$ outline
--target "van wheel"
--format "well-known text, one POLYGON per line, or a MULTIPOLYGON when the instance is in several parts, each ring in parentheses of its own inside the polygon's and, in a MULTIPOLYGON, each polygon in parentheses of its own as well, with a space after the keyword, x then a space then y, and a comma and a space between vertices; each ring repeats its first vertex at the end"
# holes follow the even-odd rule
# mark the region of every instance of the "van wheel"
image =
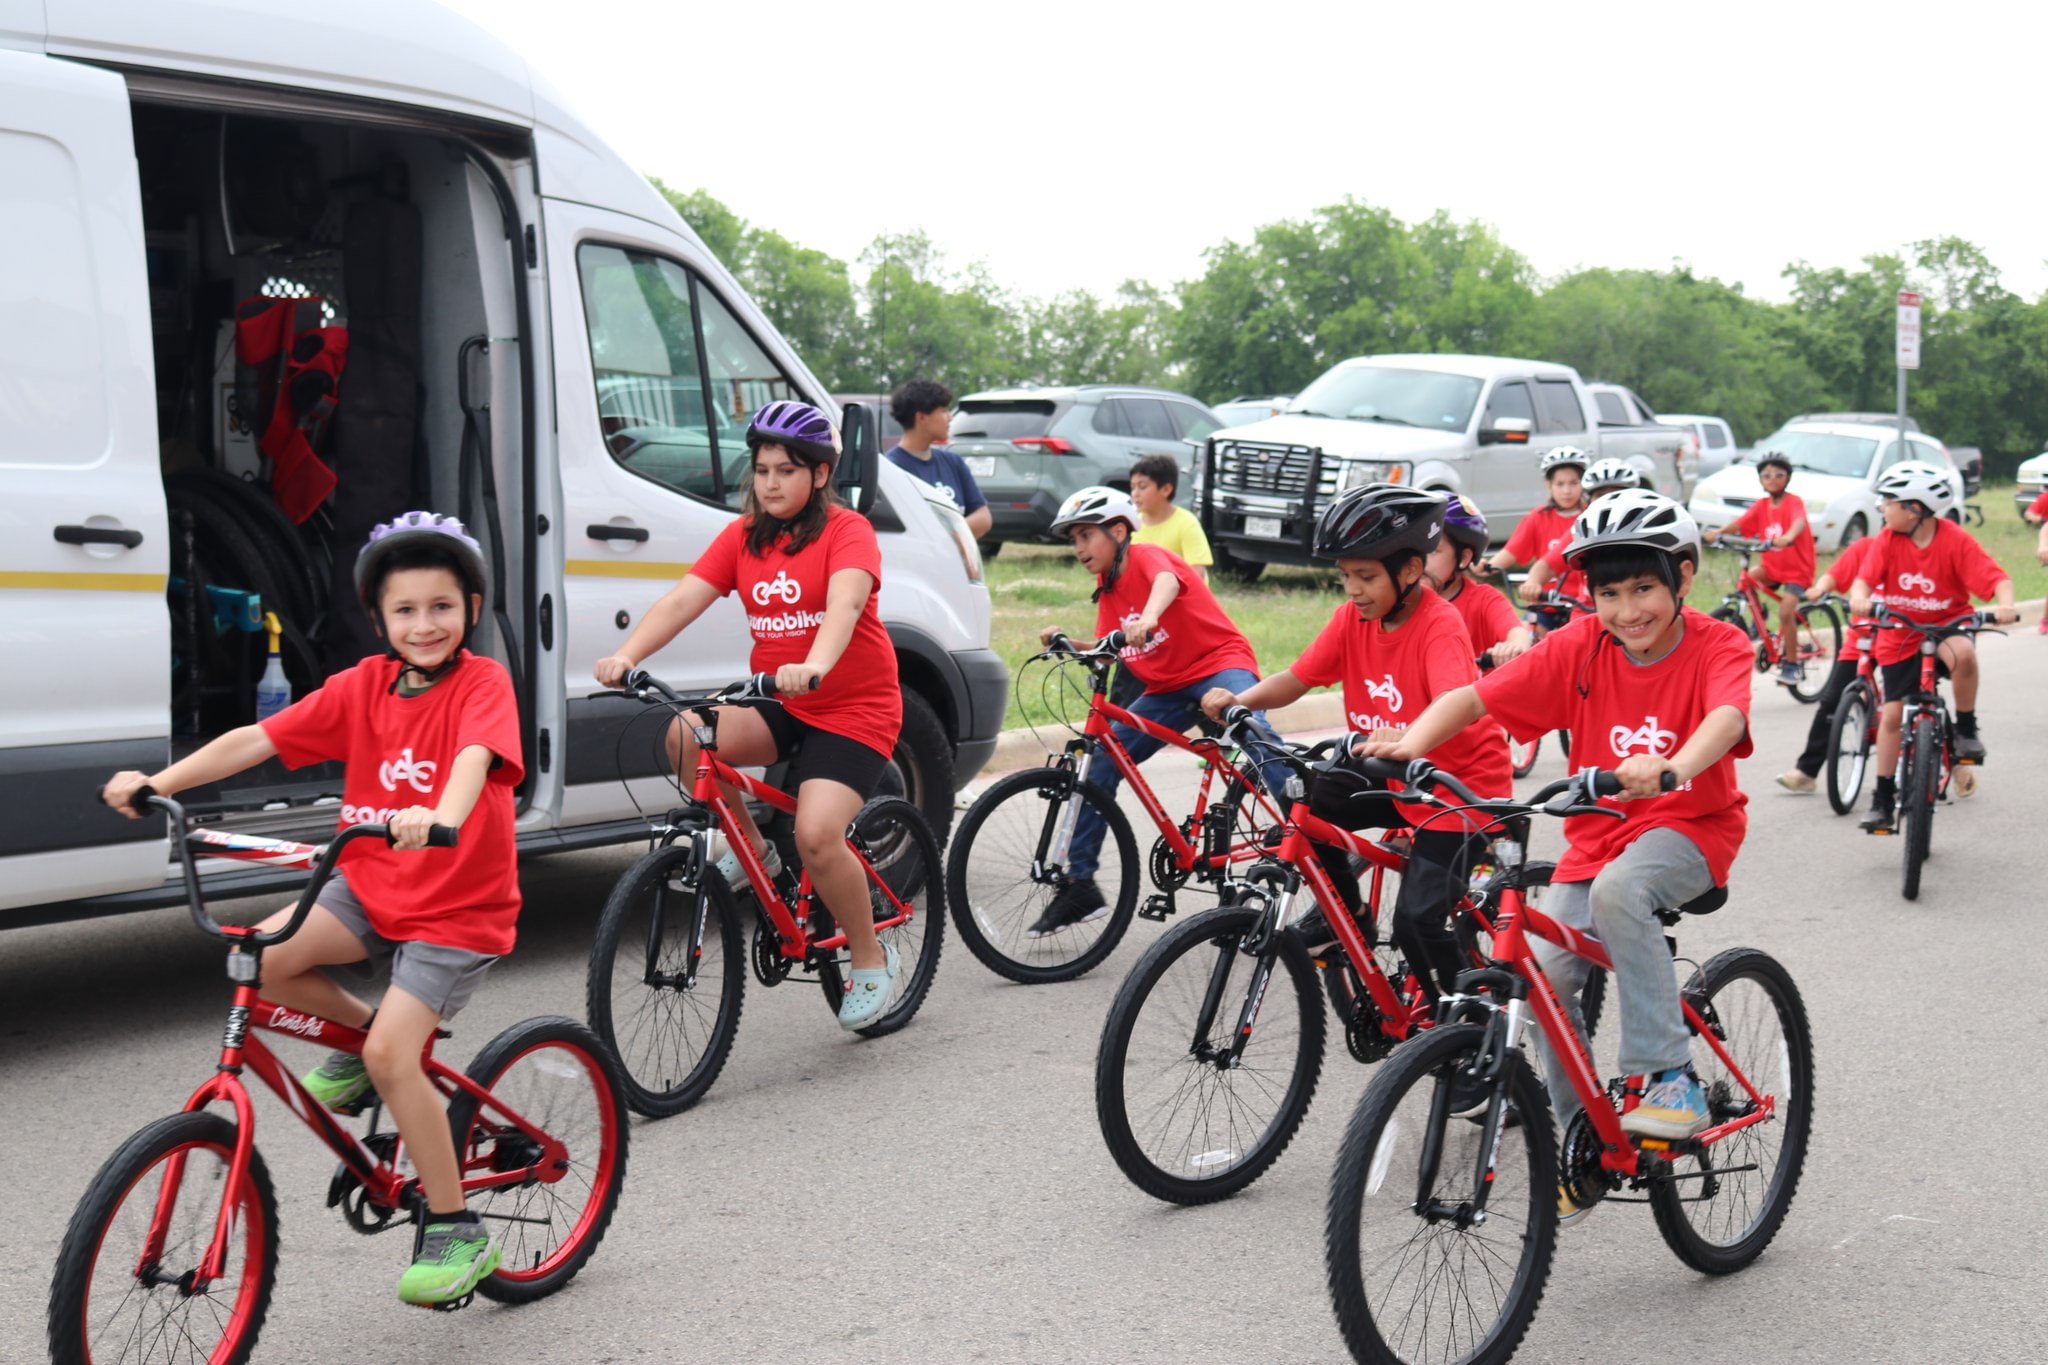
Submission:
POLYGON ((1212 542, 1213 572, 1226 581, 1237 584, 1249 584, 1255 582, 1262 574, 1266 566, 1263 562, 1253 561, 1235 557, 1222 547, 1212 542))
POLYGON ((991 561, 998 557, 1001 552, 1005 542, 994 540, 985 540, 977 542, 980 555, 984 561, 991 561))
POLYGON ((909 801, 923 814, 942 850, 948 836, 954 816, 954 748, 944 724, 932 706, 916 690, 903 689, 903 723, 892 757, 874 796, 899 796, 909 801))

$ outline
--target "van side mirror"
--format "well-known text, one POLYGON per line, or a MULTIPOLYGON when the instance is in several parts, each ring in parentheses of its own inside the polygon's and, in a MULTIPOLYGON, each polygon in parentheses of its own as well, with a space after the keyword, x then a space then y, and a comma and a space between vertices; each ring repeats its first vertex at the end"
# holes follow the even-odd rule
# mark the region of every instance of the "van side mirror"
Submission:
POLYGON ((1492 420, 1491 424, 1482 426, 1478 433, 1478 442, 1482 445, 1511 444, 1528 444, 1533 430, 1533 421, 1526 418, 1500 417, 1492 420))
POLYGON ((838 466, 837 483, 842 495, 853 508, 864 516, 869 515, 878 494, 879 476, 878 428, 875 413, 866 404, 850 403, 842 409, 840 430, 842 450, 838 466))

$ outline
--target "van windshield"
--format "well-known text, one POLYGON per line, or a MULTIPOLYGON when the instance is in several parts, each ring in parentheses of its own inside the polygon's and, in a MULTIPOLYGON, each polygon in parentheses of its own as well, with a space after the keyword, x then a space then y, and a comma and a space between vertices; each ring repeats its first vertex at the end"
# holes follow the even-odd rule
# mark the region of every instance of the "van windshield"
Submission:
POLYGON ((1840 477, 1861 478, 1867 475, 1879 442, 1874 439, 1810 431, 1781 431, 1757 446, 1752 462, 1768 451, 1784 454, 1795 468, 1840 477))
POLYGON ((1479 379, 1440 372, 1369 366, 1343 366, 1330 370, 1307 386, 1287 407, 1287 412, 1340 418, 1348 420, 1385 422, 1441 430, 1464 430, 1483 386, 1479 379))

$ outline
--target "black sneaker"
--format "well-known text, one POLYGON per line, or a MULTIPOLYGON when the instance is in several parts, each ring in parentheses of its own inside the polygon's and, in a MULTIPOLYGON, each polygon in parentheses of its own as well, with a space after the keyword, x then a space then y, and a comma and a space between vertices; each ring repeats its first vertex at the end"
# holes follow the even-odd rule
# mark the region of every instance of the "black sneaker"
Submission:
POLYGON ((1108 911, 1104 898, 1092 879, 1071 881, 1057 892, 1039 919, 1026 930, 1026 937, 1032 939, 1047 937, 1072 926, 1089 922, 1107 915, 1108 911))
POLYGON ((1859 823, 1861 830, 1867 834, 1892 834, 1895 829, 1894 807, 1892 801, 1882 798, 1878 798, 1874 801, 1871 809, 1859 823))
POLYGON ((1986 747, 1978 735, 1957 733, 1953 741, 1954 758, 1957 763, 1982 764, 1986 757, 1986 747))

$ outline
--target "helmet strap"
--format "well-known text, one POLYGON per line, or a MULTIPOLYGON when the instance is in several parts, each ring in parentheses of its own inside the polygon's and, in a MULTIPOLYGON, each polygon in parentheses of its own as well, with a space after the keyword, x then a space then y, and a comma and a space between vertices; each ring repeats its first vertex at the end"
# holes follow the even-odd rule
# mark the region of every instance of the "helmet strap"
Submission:
POLYGON ((441 664, 428 669, 405 660, 395 647, 388 648, 387 657, 400 660, 401 666, 386 694, 397 694, 401 683, 408 673, 415 675, 419 678, 422 689, 433 686, 444 676, 455 669, 463 660, 463 646, 459 643, 456 650, 441 664))

